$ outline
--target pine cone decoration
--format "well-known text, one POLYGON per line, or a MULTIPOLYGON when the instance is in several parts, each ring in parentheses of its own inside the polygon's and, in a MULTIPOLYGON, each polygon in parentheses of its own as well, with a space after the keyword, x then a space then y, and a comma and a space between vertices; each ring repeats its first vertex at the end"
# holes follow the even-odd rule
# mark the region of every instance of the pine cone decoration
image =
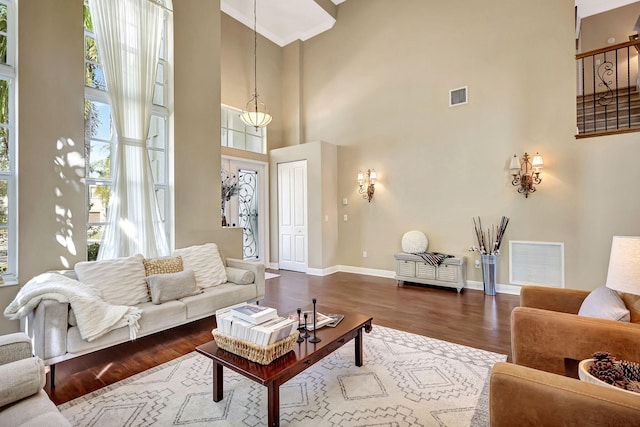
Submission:
POLYGON ((640 381, 640 363, 623 360, 618 364, 623 374, 628 380, 637 382, 640 381))
POLYGON ((607 383, 625 390, 629 382, 615 361, 615 358, 606 352, 597 352, 593 354, 594 362, 589 368, 589 373, 595 377, 607 383))

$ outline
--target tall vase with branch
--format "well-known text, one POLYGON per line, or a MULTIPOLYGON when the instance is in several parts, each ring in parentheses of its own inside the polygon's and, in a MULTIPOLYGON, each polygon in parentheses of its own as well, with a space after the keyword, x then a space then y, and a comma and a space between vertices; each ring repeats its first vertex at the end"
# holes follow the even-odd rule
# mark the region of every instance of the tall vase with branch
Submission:
POLYGON ((490 295, 495 295, 496 269, 496 265, 497 257, 500 253, 500 248, 509 222, 509 218, 502 216, 499 226, 492 225, 484 231, 483 229, 480 217, 473 219, 477 245, 471 246, 470 251, 479 252, 481 256, 481 263, 483 275, 483 281, 485 294, 490 295))

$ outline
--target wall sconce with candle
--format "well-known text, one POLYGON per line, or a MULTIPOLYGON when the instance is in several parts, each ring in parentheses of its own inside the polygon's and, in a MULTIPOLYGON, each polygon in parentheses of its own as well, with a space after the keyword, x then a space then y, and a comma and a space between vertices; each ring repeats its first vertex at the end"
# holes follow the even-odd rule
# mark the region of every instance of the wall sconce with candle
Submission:
POLYGON ((519 160, 516 155, 511 159, 510 168, 511 175, 513 176, 512 185, 517 186, 519 194, 524 194, 527 199, 528 195, 536 191, 535 185, 541 184, 540 171, 543 167, 543 161, 542 157, 538 152, 530 161, 530 156, 525 152, 524 156, 519 160))
POLYGON ((374 169, 368 169, 365 175, 362 171, 359 171, 357 177, 359 188, 358 190, 360 194, 363 194, 363 198, 368 200, 370 202, 373 196, 375 189, 375 183, 377 175, 374 169))

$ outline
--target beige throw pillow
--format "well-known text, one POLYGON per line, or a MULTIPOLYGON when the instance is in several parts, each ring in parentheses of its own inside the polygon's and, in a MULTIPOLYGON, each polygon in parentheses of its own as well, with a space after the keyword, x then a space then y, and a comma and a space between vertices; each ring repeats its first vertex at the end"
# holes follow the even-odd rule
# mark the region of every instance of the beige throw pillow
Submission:
POLYGON ((617 292, 604 286, 602 286, 592 291, 586 298, 581 305, 578 315, 627 322, 630 320, 630 313, 617 293, 617 292))
POLYGON ((75 271, 80 282, 91 285, 100 290, 105 301, 115 305, 126 305, 130 306, 149 301, 149 297, 147 289, 145 269, 143 262, 144 258, 140 253, 135 256, 105 260, 81 262, 75 265, 75 271))
POLYGON ((190 270, 173 273, 150 275, 146 279, 150 289, 152 304, 161 304, 165 302, 175 300, 189 296, 196 295, 205 291, 198 288, 196 282, 194 272, 190 270))
POLYGON ((181 256, 183 263, 184 270, 193 270, 198 287, 205 288, 219 285, 227 281, 226 272, 216 244, 212 243, 200 245, 174 250, 173 256, 181 256))
POLYGON ((252 271, 236 268, 230 267, 226 267, 227 281, 240 285, 246 285, 254 283, 255 279, 255 275, 252 271))
POLYGON ((180 272, 184 270, 183 265, 182 258, 178 256, 176 257, 169 257, 147 260, 146 258, 143 262, 145 268, 145 272, 146 276, 149 276, 157 274, 167 274, 180 272))

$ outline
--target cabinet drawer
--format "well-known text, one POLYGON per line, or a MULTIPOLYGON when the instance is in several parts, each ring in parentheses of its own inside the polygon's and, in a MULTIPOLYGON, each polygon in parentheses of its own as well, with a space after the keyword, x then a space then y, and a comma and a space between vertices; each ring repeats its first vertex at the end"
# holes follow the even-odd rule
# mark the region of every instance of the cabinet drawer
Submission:
POLYGON ((435 279, 436 277, 436 267, 433 266, 425 263, 416 263, 416 277, 428 279, 435 279))
POLYGON ((438 280, 453 282, 458 282, 458 266, 451 266, 444 264, 442 264, 438 267, 436 275, 438 280))
POLYGON ((415 261, 397 260, 397 274, 400 276, 415 277, 416 272, 415 261))

